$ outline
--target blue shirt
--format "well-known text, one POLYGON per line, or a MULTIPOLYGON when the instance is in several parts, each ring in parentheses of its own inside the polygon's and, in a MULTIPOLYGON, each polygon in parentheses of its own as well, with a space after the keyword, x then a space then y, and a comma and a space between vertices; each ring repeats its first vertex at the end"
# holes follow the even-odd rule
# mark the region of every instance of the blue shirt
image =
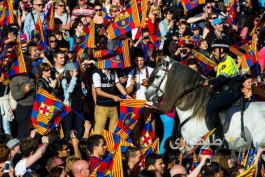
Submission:
MULTIPOLYGON (((35 28, 35 25, 37 22, 38 15, 36 11, 34 9, 33 11, 28 13, 25 18, 24 24, 23 31, 27 36, 28 40, 31 40, 32 36, 32 32, 35 28), (34 20, 32 17, 33 14, 34 20)), ((44 12, 41 12, 40 15, 41 21, 44 22, 44 12)))

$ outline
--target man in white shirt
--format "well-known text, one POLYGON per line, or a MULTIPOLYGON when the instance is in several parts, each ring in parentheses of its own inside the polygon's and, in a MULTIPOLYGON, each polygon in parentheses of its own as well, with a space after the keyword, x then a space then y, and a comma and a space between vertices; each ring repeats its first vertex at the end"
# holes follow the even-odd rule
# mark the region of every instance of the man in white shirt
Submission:
MULTIPOLYGON (((150 76, 153 71, 153 68, 146 66, 145 65, 144 60, 145 62, 144 55, 144 54, 142 50, 138 50, 136 55, 134 59, 135 65, 136 63, 136 68, 134 69, 129 73, 126 88, 127 93, 131 95, 133 98, 138 99, 146 99, 145 94, 147 84, 150 76)), ((154 121, 155 115, 152 109, 151 110, 152 104, 152 102, 146 102, 142 115, 143 116, 140 116, 136 125, 133 131, 134 133, 134 143, 138 144, 141 133, 143 126, 150 115, 151 113, 152 124, 154 129, 155 122, 154 121)))

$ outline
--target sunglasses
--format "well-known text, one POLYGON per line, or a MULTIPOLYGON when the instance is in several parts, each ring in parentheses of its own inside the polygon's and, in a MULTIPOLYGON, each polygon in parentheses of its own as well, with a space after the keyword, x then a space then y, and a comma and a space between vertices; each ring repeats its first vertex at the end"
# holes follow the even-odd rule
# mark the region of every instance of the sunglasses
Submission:
POLYGON ((33 4, 38 6, 41 7, 41 6, 44 7, 44 4, 33 4))
POLYGON ((115 12, 119 12, 116 10, 112 11, 115 12))
POLYGON ((63 7, 67 6, 63 4, 58 4, 58 6, 63 7))
POLYGON ((258 19, 253 20, 256 22, 257 22, 261 21, 258 19))
POLYGON ((102 9, 95 9, 96 12, 98 12, 102 11, 102 9))
POLYGON ((207 6, 207 10, 208 9, 212 8, 212 6, 207 6))
POLYGON ((213 17, 210 19, 217 19, 217 17, 213 17))
POLYGON ((51 68, 48 69, 42 70, 46 72, 51 71, 51 68))
POLYGON ((58 42, 56 41, 48 41, 51 43, 58 42))
POLYGON ((11 53, 13 51, 8 51, 5 53, 11 53))
POLYGON ((146 36, 144 37, 142 38, 144 39, 150 39, 150 36, 146 36))

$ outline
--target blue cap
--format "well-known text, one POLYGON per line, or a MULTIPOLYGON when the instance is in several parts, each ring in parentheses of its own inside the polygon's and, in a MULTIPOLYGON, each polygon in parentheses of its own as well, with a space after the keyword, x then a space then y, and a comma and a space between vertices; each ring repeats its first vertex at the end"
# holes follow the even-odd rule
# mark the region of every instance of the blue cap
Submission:
POLYGON ((218 18, 217 18, 215 18, 212 23, 213 26, 219 25, 220 24, 224 22, 220 19, 218 18))
POLYGON ((196 29, 200 29, 200 27, 198 23, 193 23, 192 26, 192 30, 196 29))

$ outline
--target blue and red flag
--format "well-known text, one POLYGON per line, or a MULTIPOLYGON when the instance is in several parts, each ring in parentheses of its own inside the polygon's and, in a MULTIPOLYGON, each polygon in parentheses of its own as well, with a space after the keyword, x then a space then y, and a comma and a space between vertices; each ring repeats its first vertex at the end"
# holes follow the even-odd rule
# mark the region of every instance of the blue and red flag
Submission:
POLYGON ((13 11, 14 13, 13 5, 13 1, 11 0, 4 0, 3 5, 4 6, 6 11, 5 14, 4 24, 8 25, 9 24, 14 23, 14 15, 13 11))
POLYGON ((107 171, 111 161, 113 157, 113 153, 109 153, 104 159, 104 160, 100 162, 100 164, 96 167, 94 171, 92 171, 90 177, 104 177, 106 172, 107 171))
POLYGON ((44 31, 43 24, 41 20, 40 15, 38 15, 36 24, 35 25, 35 31, 34 29, 31 41, 38 45, 38 47, 41 51, 42 50, 47 48, 47 44, 45 38, 46 40, 45 35, 46 33, 44 31))
POLYGON ((0 6, 0 21, 1 29, 3 26, 5 21, 6 13, 6 9, 3 5, 1 8, 0 6))
POLYGON ((143 110, 143 107, 146 101, 146 100, 129 99, 125 99, 120 102, 120 115, 119 117, 117 126, 114 132, 116 133, 120 131, 121 130, 128 131, 129 126, 133 124, 136 120, 137 121, 143 110))
POLYGON ((66 105, 57 98, 45 90, 41 88, 40 87, 38 91, 37 91, 32 111, 31 116, 31 124, 32 122, 34 128, 39 130, 38 132, 42 135, 46 134, 49 130, 52 130, 58 126, 60 122, 64 117, 66 115, 72 110, 69 106, 66 105))
POLYGON ((236 20, 237 6, 237 2, 236 0, 232 0, 228 11, 229 13, 229 17, 228 15, 227 21, 230 25, 234 25, 236 24, 236 20))
POLYGON ((47 25, 48 25, 47 29, 49 30, 53 30, 55 26, 54 19, 54 14, 55 16, 54 12, 55 10, 54 3, 53 1, 49 1, 47 5, 47 13, 46 11, 44 18, 44 22, 45 20, 47 25))
POLYGON ((82 33, 76 38, 74 50, 77 54, 78 52, 80 56, 83 56, 82 55, 82 54, 80 55, 80 50, 83 49, 82 52, 88 47, 87 44, 88 39, 88 35, 84 32, 82 33))
POLYGON ((203 71, 205 75, 207 75, 218 65, 215 62, 205 56, 193 49, 192 52, 194 57, 198 63, 202 68, 202 72, 203 71))
POLYGON ((184 13, 191 10, 195 8, 199 5, 201 4, 205 4, 205 0, 182 0, 181 2, 184 9, 184 13))
POLYGON ((143 148, 141 149, 142 155, 139 161, 139 165, 141 169, 144 169, 145 167, 145 160, 147 156, 151 154, 156 153, 158 154, 159 152, 159 138, 157 138, 154 142, 150 144, 145 148, 143 148))
POLYGON ((19 36, 17 39, 17 44, 11 53, 8 57, 8 60, 4 61, 2 66, 4 73, 8 75, 8 77, 11 77, 18 74, 22 73, 26 73, 26 67, 25 65, 23 53, 21 47, 21 42, 19 36))
POLYGON ((140 26, 141 24, 137 7, 137 3, 136 0, 130 0, 126 5, 126 10, 121 12, 116 16, 114 20, 107 29, 107 32, 110 39, 113 39, 123 35, 132 30, 140 26))
POLYGON ((231 46, 230 46, 229 50, 235 54, 240 57, 242 64, 241 63, 242 70, 249 69, 256 61, 256 56, 253 52, 253 50, 248 43, 252 40, 252 37, 248 35, 247 37, 246 35, 246 39, 244 39, 231 46))
POLYGON ((146 122, 142 131, 140 139, 140 144, 142 148, 146 147, 144 148, 148 147, 148 145, 152 144, 155 139, 155 134, 154 130, 152 126, 151 115, 150 115, 146 121, 146 122))

